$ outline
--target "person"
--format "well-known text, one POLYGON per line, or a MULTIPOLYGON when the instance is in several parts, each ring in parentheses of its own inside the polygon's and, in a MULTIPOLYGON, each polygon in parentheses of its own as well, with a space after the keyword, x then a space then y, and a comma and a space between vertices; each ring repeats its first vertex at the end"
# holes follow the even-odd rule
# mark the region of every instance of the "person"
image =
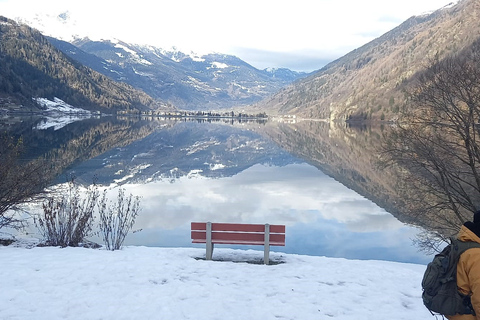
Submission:
MULTIPOLYGON (((475 314, 447 316, 448 320, 480 320, 480 248, 470 248, 463 253, 460 257, 457 266, 457 285, 459 292, 465 295, 470 295, 472 307, 475 312, 475 314)), ((468 221, 461 227, 457 238, 461 241, 465 242, 470 241, 480 243, 480 211, 476 211, 474 215, 473 221, 468 221)))

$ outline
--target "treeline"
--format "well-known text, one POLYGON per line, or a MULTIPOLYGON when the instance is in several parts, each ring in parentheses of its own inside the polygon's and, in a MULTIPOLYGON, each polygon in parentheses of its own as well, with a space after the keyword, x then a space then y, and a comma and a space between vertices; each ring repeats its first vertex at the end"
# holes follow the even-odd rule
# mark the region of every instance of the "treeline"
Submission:
POLYGON ((89 109, 134 109, 145 110, 155 107, 155 101, 149 96, 143 92, 135 89, 127 84, 115 82, 107 77, 82 65, 68 57, 51 45, 45 37, 37 31, 25 25, 20 25, 15 22, 0 16, 0 96, 8 96, 13 97, 19 102, 27 106, 33 106, 32 97, 42 97, 51 99, 57 97, 72 105, 89 109))

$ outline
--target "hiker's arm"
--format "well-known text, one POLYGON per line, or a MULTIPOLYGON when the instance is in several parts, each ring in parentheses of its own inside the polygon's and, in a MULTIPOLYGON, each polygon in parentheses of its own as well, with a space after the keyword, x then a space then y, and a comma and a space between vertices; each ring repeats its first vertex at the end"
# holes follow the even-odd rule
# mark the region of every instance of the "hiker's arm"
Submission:
POLYGON ((480 249, 476 248, 468 250, 466 253, 470 255, 469 259, 465 260, 466 264, 463 266, 465 271, 472 294, 471 299, 472 305, 476 313, 476 319, 480 320, 480 249))

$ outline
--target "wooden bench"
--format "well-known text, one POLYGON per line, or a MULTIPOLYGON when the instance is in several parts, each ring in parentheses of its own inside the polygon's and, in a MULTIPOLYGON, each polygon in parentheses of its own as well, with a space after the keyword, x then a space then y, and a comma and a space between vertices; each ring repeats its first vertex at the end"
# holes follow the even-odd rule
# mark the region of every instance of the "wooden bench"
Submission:
POLYGON ((206 222, 191 222, 191 235, 192 243, 206 243, 206 260, 212 260, 214 244, 256 245, 264 245, 264 263, 269 265, 269 256, 270 246, 285 246, 285 225, 253 224, 216 223, 206 222))

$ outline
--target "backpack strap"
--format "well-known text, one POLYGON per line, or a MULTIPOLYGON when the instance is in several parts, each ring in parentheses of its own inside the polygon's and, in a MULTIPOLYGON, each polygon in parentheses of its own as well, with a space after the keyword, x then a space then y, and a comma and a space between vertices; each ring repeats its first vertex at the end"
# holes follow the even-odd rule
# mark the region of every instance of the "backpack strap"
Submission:
MULTIPOLYGON (((450 257, 454 257, 456 258, 456 262, 457 264, 459 260, 461 255, 462 254, 467 250, 473 248, 480 248, 480 243, 479 243, 472 241, 462 241, 458 239, 454 238, 450 238, 451 243, 452 245, 452 249, 450 253, 450 257)), ((450 274, 449 277, 451 276, 455 278, 456 278, 456 274, 450 274)))
POLYGON ((480 248, 480 243, 479 243, 472 241, 463 241, 453 238, 451 238, 451 242, 453 246, 453 248, 458 255, 459 258, 461 254, 467 250, 471 248, 480 248))

